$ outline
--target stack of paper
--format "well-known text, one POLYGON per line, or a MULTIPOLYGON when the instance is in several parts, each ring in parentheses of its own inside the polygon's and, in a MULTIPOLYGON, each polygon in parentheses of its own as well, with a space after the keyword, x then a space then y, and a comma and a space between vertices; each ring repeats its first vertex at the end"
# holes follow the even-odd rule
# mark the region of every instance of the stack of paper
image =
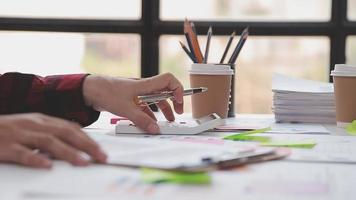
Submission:
POLYGON ((333 84, 290 77, 278 74, 273 76, 272 91, 274 92, 273 101, 273 109, 275 116, 277 122, 289 122, 312 123, 335 123, 335 112, 334 95, 333 84))

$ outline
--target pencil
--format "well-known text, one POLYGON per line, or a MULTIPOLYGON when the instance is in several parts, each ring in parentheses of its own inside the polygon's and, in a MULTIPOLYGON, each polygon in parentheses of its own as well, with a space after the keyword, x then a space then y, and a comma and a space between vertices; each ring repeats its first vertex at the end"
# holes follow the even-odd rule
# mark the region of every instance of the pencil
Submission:
POLYGON ((196 55, 194 53, 193 47, 191 42, 191 38, 190 40, 188 33, 183 34, 185 35, 187 42, 188 46, 192 56, 193 56, 195 63, 197 59, 196 60, 196 55))
POLYGON ((239 41, 231 57, 230 58, 228 63, 230 64, 234 64, 235 63, 238 56, 245 42, 246 41, 249 34, 249 27, 247 27, 242 33, 239 41))
POLYGON ((220 64, 223 64, 227 54, 231 45, 233 40, 236 33, 234 30, 230 37, 226 47, 224 51, 223 55, 220 61, 220 64))
POLYGON ((210 44, 212 33, 212 27, 210 26, 208 31, 207 34, 207 42, 205 50, 204 60, 203 63, 207 63, 208 59, 209 50, 210 44))
POLYGON ((180 44, 183 49, 193 62, 194 63, 196 63, 195 59, 191 53, 184 44, 180 41, 179 42, 180 44))
POLYGON ((194 33, 196 34, 197 33, 196 30, 195 26, 193 22, 190 22, 190 26, 191 26, 194 33))
POLYGON ((187 18, 185 19, 184 28, 184 33, 188 35, 192 45, 192 53, 193 51, 197 62, 198 63, 202 63, 203 61, 203 56, 201 52, 199 43, 197 37, 197 36, 194 32, 191 25, 187 18))

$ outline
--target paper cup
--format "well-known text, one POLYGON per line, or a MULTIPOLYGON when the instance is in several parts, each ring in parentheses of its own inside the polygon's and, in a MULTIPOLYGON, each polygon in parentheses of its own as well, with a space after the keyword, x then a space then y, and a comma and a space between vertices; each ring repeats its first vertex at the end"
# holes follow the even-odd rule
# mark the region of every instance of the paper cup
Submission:
POLYGON ((356 66, 344 65, 339 64, 335 65, 335 69, 331 72, 331 76, 333 76, 334 88, 335 97, 336 113, 337 127, 345 127, 349 124, 354 120, 356 120, 356 66))
POLYGON ((190 80, 190 84, 192 88, 199 87, 205 87, 209 89, 206 92, 198 94, 192 95, 192 114, 194 118, 198 118, 214 113, 218 114, 222 118, 226 118, 228 113, 229 101, 231 82, 232 75, 234 74, 232 69, 231 69, 230 65, 210 64, 193 64, 189 70, 190 80))

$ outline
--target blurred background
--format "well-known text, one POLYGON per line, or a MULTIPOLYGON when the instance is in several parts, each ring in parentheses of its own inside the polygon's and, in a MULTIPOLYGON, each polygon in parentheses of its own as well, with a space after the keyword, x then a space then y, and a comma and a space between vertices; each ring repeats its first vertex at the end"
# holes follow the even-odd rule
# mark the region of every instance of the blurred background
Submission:
MULTIPOLYGON (((127 22, 142 22, 142 5, 144 0, 103 0, 99 1, 71 0, 1 0, 0 15, 0 73, 15 71, 43 75, 77 73, 87 73, 129 77, 141 77, 146 66, 142 62, 142 36, 146 32, 139 27, 132 32, 110 29, 110 23, 117 21, 118 26, 127 22), (52 28, 50 19, 59 19, 79 23, 90 21, 102 23, 108 23, 106 31, 94 31, 83 31, 79 28, 69 31, 52 28), (39 26, 31 28, 31 24, 26 26, 26 19, 39 20, 48 19, 47 26, 39 26), (12 19, 16 19, 12 29, 12 19)), ((253 26, 251 26, 252 35, 248 39, 237 61, 236 79, 235 88, 236 100, 235 105, 237 113, 271 113, 272 98, 271 81, 273 73, 280 73, 292 76, 328 82, 331 65, 331 38, 327 35, 320 34, 316 32, 306 36, 277 34, 264 36, 253 34, 253 26)), ((200 0, 159 0, 159 21, 163 23, 176 22, 182 22, 186 16, 196 23, 199 32, 199 22, 209 22, 213 27, 213 31, 219 31, 214 28, 214 23, 227 22, 236 22, 236 27, 240 23, 259 22, 271 23, 275 22, 328 23, 332 18, 333 0, 200 0)), ((188 71, 191 62, 179 45, 179 41, 185 42, 182 32, 184 27, 180 24, 179 31, 175 33, 160 33, 158 39, 158 44, 152 44, 158 48, 158 73, 171 72, 183 83, 185 87, 189 87, 188 71)), ((210 50, 209 62, 219 62, 232 29, 223 34, 213 35, 210 50)), ((345 49, 346 63, 356 65, 356 35, 347 35, 345 41, 345 49)), ((350 21, 356 21, 356 0, 348 0, 346 17, 350 21)), ((185 112, 191 111, 190 98, 186 97, 185 112)), ((206 36, 200 34, 199 40, 204 51, 206 36)), ((238 37, 234 41, 233 45, 237 43, 238 37)))

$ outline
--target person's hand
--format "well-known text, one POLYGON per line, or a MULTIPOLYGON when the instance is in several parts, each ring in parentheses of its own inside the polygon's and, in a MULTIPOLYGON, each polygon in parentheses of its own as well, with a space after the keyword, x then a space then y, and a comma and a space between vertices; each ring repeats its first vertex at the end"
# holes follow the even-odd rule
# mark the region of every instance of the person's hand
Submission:
MULTIPOLYGON (((98 110, 106 110, 116 115, 126 117, 135 123, 140 128, 151 133, 159 133, 159 128, 157 124, 155 116, 148 106, 136 105, 134 101, 134 97, 155 93, 159 93, 163 91, 173 91, 174 98, 173 103, 175 112, 179 114, 183 113, 183 86, 172 74, 167 73, 152 77, 138 80, 109 77, 90 75, 85 79, 83 87, 83 94, 87 105, 93 107, 98 110)), ((168 121, 174 121, 174 115, 170 104, 165 100, 157 103, 157 105, 168 121)))
POLYGON ((57 159, 65 160, 77 166, 84 166, 89 164, 89 161, 84 158, 80 155, 80 152, 84 152, 90 156, 91 156, 94 161, 102 163, 106 162, 106 156, 102 151, 99 146, 84 133, 81 130, 79 125, 72 122, 36 113, 32 113, 28 114, 17 114, 0 116, 0 162, 11 162, 33 167, 44 168, 50 168, 52 164, 50 160, 46 154, 57 159))

